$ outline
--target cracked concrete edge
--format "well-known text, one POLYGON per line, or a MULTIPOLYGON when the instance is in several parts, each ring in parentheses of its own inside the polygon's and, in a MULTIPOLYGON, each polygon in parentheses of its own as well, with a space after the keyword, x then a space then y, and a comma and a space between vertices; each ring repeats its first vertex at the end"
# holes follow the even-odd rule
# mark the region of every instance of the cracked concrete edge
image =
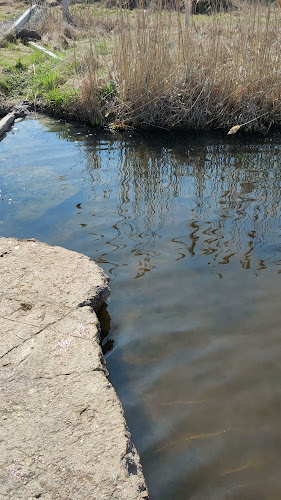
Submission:
MULTIPOLYGON (((13 440, 13 435, 32 430, 37 445, 34 449, 32 440, 15 444, 17 458, 12 460, 2 448, 2 471, 13 471, 13 460, 17 463, 25 484, 13 484, 19 479, 1 472, 0 477, 7 486, 5 493, 10 498, 34 498, 33 493, 46 484, 42 498, 48 499, 111 498, 119 500, 137 500, 149 498, 138 454, 131 440, 131 436, 126 423, 122 406, 107 376, 106 364, 101 351, 99 325, 96 312, 109 295, 108 279, 102 270, 86 256, 58 247, 52 247, 33 239, 23 240, 0 237, 0 268, 2 280, 2 293, 0 305, 6 312, 1 325, 9 335, 2 335, 4 342, 11 342, 11 347, 5 351, 0 360, 0 377, 4 396, 0 410, 4 418, 0 440, 8 448, 13 440), (91 438, 86 453, 90 455, 92 467, 88 468, 88 461, 83 464, 84 454, 78 466, 91 481, 82 485, 78 480, 72 480, 73 472, 65 475, 63 490, 56 489, 57 478, 56 463, 60 460, 65 462, 65 470, 78 469, 74 459, 69 455, 82 453, 79 447, 69 448, 67 431, 69 423, 62 425, 57 435, 66 448, 70 449, 63 458, 57 456, 52 449, 46 455, 51 467, 47 474, 40 472, 26 473, 26 459, 20 459, 23 453, 30 458, 36 447, 36 453, 44 453, 44 442, 52 443, 52 437, 41 434, 42 428, 50 426, 50 421, 42 410, 44 399, 42 395, 39 410, 31 397, 26 399, 27 387, 37 390, 43 383, 45 393, 53 383, 56 390, 61 386, 61 392, 67 401, 74 390, 71 400, 72 419, 78 419, 74 408, 84 407, 78 411, 81 417, 89 408, 98 414, 97 421, 91 419, 92 433, 80 423, 79 432, 91 438), (17 428, 18 422, 7 418, 5 414, 16 417, 13 413, 13 406, 6 404, 5 393, 17 405, 23 408, 22 424, 17 428), (40 416, 40 432, 29 415, 40 416), (14 325, 19 326, 22 342, 18 343, 14 325), (96 424, 100 428, 101 436, 96 431, 96 424), (23 421, 28 414, 26 426, 23 421), (36 294, 33 304, 34 286, 36 294), (63 288, 67 297, 63 299, 63 288), (114 471, 114 481, 110 468, 114 471)), ((52 405, 47 399, 54 422, 64 420, 60 413, 53 415, 52 405)), ((62 401, 63 417, 66 412, 62 401)), ((69 405, 65 403, 69 414, 69 405)))

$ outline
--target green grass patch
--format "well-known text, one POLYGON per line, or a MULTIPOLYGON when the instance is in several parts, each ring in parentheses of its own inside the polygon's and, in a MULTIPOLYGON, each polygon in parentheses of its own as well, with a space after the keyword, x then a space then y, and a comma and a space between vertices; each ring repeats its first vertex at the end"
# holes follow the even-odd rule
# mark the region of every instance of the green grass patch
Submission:
POLYGON ((77 90, 66 87, 54 88, 48 92, 45 96, 45 100, 49 105, 53 111, 64 114, 69 108, 69 107, 75 103, 77 95, 77 90))
POLYGON ((17 44, 8 44, 4 49, 5 55, 0 62, 0 92, 6 99, 13 98, 24 99, 41 101, 45 105, 55 111, 65 112, 68 106, 74 103, 77 94, 77 90, 67 85, 67 80, 73 76, 73 69, 70 63, 56 62, 44 54, 24 45, 16 43, 17 44), (18 50, 14 52, 14 45, 18 50))

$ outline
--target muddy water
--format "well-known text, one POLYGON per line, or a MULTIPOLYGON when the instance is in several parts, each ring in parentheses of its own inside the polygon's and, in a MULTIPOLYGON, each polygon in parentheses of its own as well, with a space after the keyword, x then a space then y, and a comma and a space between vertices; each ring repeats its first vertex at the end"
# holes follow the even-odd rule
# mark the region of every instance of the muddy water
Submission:
POLYGON ((152 500, 221 499, 281 500, 281 397, 280 384, 281 334, 280 330, 281 254, 280 198, 281 160, 281 136, 276 133, 269 137, 245 139, 238 136, 171 136, 166 134, 135 136, 95 132, 43 118, 17 123, 13 133, 8 134, 0 144, 1 179, 0 218, 0 234, 6 236, 33 237, 85 253, 96 260, 111 277, 112 298, 102 316, 109 334, 104 343, 110 377, 123 404, 133 439, 140 453, 152 500))

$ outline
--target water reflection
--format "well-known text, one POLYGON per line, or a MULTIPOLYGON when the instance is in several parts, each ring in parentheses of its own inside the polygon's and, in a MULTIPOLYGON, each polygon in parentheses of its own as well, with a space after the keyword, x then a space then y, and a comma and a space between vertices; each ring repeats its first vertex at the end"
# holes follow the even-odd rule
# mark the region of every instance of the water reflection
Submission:
POLYGON ((279 499, 281 494, 280 465, 280 335, 280 197, 281 137, 277 134, 267 138, 227 138, 219 136, 121 135, 94 131, 45 119, 19 123, 17 138, 9 134, 0 145, 1 172, 0 227, 3 235, 30 236, 86 253, 100 263, 111 278, 112 300, 101 313, 103 345, 111 378, 124 406, 128 423, 141 455, 152 500, 173 499, 279 499), (29 136, 34 136, 33 150, 26 144, 29 136), (24 146, 20 157, 21 138, 24 146))
MULTIPOLYGON (((91 204, 95 199, 95 207, 102 204, 104 212, 110 214, 114 203, 114 213, 112 219, 113 236, 105 242, 105 251, 99 255, 99 263, 111 263, 110 273, 120 266, 120 254, 127 246, 135 262, 136 270, 133 277, 137 279, 156 267, 162 252, 158 245, 160 240, 166 240, 169 233, 169 250, 177 260, 198 256, 206 256, 214 266, 229 264, 233 259, 238 259, 242 268, 259 272, 266 268, 268 262, 278 256, 280 201, 280 147, 273 143, 237 146, 237 143, 219 144, 213 139, 191 139, 185 149, 181 143, 173 147, 163 146, 163 140, 148 141, 126 138, 116 138, 111 134, 106 139, 94 141, 90 138, 85 137, 87 163, 85 175, 91 181, 91 204), (112 164, 118 165, 117 169, 112 168, 112 164)), ((99 231, 100 225, 87 220, 86 224, 92 235, 99 239, 105 238, 103 230, 99 231)), ((87 212, 90 208, 87 201, 83 211, 87 212)), ((97 218, 100 214, 91 214, 97 218)))

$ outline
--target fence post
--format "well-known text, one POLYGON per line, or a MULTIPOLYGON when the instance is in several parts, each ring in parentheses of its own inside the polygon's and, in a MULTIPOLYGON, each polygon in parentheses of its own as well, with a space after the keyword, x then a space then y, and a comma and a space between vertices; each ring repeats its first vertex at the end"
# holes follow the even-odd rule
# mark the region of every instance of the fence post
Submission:
POLYGON ((69 0, 62 0, 63 18, 67 23, 70 23, 71 19, 71 17, 69 11, 69 0))
POLYGON ((192 0, 185 0, 185 21, 184 23, 185 27, 190 26, 191 8, 191 4, 192 0))

